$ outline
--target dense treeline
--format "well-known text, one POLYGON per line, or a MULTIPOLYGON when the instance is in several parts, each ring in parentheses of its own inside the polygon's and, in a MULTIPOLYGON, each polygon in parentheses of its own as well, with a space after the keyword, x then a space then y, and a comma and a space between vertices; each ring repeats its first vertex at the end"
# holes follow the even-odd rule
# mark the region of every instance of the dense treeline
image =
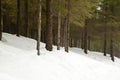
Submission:
POLYGON ((119 57, 119 48, 120 44, 119 37, 119 25, 120 25, 119 21, 120 17, 119 18, 120 13, 119 8, 120 10, 120 2, 119 0, 113 1, 115 0, 4 0, 0 0, 0 18, 1 23, 0 28, 0 39, 2 39, 2 31, 14 34, 17 34, 17 36, 23 35, 24 36, 33 38, 37 40, 37 45, 38 55, 40 55, 40 41, 45 42, 46 44, 46 49, 50 51, 52 51, 52 44, 57 45, 57 49, 60 50, 60 46, 65 48, 65 52, 69 52, 69 46, 72 47, 81 47, 87 55, 88 51, 86 50, 92 50, 104 52, 104 57, 108 52, 110 55, 112 60, 114 61, 114 57, 115 55, 119 57))

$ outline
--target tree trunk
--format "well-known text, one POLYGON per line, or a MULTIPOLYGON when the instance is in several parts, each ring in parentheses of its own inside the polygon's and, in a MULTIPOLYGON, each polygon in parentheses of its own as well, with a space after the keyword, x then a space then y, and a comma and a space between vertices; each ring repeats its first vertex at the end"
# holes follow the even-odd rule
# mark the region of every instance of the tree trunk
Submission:
POLYGON ((54 28, 52 32, 53 32, 53 37, 52 42, 54 46, 56 43, 56 37, 55 39, 56 35, 55 30, 54 28))
POLYGON ((71 37, 70 41, 69 45, 70 43, 70 47, 73 47, 73 39, 71 37))
POLYGON ((2 38, 2 9, 1 4, 2 6, 1 1, 1 0, 0 1, 0 41, 2 38))
POLYGON ((37 46, 37 50, 38 50, 37 54, 40 55, 40 47, 41 35, 41 10, 42 12, 41 7, 42 3, 41 5, 41 0, 39 0, 39 6, 38 4, 39 8, 39 12, 38 25, 38 35, 37 46))
POLYGON ((48 51, 52 51, 52 0, 46 0, 46 48, 48 51))
MULTIPOLYGON (((65 51, 67 52, 67 16, 66 14, 64 21, 64 43, 63 41, 65 51)), ((65 0, 65 7, 67 10, 67 0, 65 0)))
POLYGON ((61 24, 61 17, 60 4, 60 0, 58 0, 58 9, 59 7, 58 14, 58 30, 57 43, 57 50, 60 50, 60 38, 61 34, 60 36, 61 24))
POLYGON ((69 44, 70 32, 70 0, 68 0, 68 9, 67 20, 68 18, 67 23, 67 50, 65 51, 69 52, 69 44))
POLYGON ((66 34, 67 30, 66 32, 67 29, 66 25, 67 25, 66 21, 67 23, 66 18, 66 16, 63 20, 64 21, 63 24, 63 42, 62 43, 64 48, 66 44, 66 34))
POLYGON ((66 5, 67 11, 67 15, 65 21, 66 19, 66 24, 65 28, 66 26, 65 32, 66 38, 65 43, 66 41, 65 46, 65 51, 68 52, 69 52, 69 31, 70 27, 69 24, 70 20, 69 22, 70 14, 70 0, 67 0, 66 5))
POLYGON ((105 29, 104 34, 104 56, 106 56, 106 52, 107 44, 107 30, 105 25, 105 27, 104 31, 105 29))
POLYGON ((61 23, 62 21, 61 28, 61 39, 60 43, 61 47, 64 47, 64 35, 65 37, 64 32, 64 19, 61 18, 61 23))
POLYGON ((28 0, 25 0, 25 17, 24 15, 25 19, 25 23, 24 27, 26 28, 26 34, 25 34, 27 38, 29 36, 29 32, 28 21, 28 0))
POLYGON ((114 63, 114 59, 113 48, 113 27, 111 27, 110 38, 110 51, 111 59, 114 63))
POLYGON ((64 31, 64 40, 63 44, 65 48, 66 53, 67 51, 67 18, 65 16, 65 20, 64 31))
POLYGON ((81 40, 81 48, 84 49, 84 31, 82 31, 81 40))
MULTIPOLYGON (((111 59, 114 63, 115 60, 114 59, 113 46, 113 42, 114 44, 113 39, 113 34, 114 36, 113 30, 113 26, 111 26, 110 39, 111 37, 110 42, 110 51, 111 59)), ((112 6, 110 6, 112 14, 115 15, 114 11, 115 12, 114 6, 110 5, 112 6)))
POLYGON ((84 31, 84 51, 87 55, 88 52, 87 51, 87 45, 88 47, 87 42, 87 22, 88 24, 87 20, 85 20, 85 24, 84 31))
POLYGON ((20 0, 17 0, 17 31, 16 29, 17 33, 17 36, 20 36, 20 0))
POLYGON ((91 40, 90 42, 91 37, 89 35, 88 37, 88 50, 90 50, 90 47, 91 43, 90 45, 91 40))

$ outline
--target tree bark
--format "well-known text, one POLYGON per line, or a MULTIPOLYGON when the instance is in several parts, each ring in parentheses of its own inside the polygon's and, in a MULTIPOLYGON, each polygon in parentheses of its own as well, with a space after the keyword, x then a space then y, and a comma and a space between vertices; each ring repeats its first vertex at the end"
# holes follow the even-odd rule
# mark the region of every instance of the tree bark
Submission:
POLYGON ((91 40, 90 42, 91 38, 92 37, 88 36, 88 50, 90 50, 90 48, 91 42, 90 44, 91 40))
POLYGON ((60 43, 61 47, 64 47, 64 19, 61 18, 61 24, 62 22, 61 27, 61 38, 60 43))
POLYGON ((63 44, 65 48, 66 53, 67 51, 66 52, 67 48, 67 17, 65 17, 65 21, 64 30, 64 40, 63 44))
POLYGON ((53 30, 52 33, 53 31, 53 36, 52 41, 53 45, 56 45, 56 33, 54 28, 53 30))
MULTIPOLYGON (((110 50, 111 60, 114 62, 115 61, 114 58, 113 45, 114 41, 113 40, 113 34, 114 36, 113 30, 113 26, 111 26, 110 39, 111 37, 110 42, 110 50)), ((112 14, 115 15, 114 12, 115 12, 114 8, 115 7, 111 5, 110 7, 111 9, 112 14)))
POLYGON ((87 32, 87 25, 88 21, 86 20, 85 21, 84 33, 84 51, 87 55, 88 52, 87 51, 88 46, 87 43, 87 37, 88 39, 87 35, 88 37, 87 32))
POLYGON ((52 51, 52 0, 46 0, 46 48, 48 51, 52 51))
POLYGON ((114 63, 114 59, 113 46, 113 26, 111 27, 110 38, 110 53, 111 59, 114 63))
POLYGON ((73 39, 71 37, 70 42, 70 47, 73 47, 73 39))
POLYGON ((16 29, 17 33, 18 38, 20 35, 20 0, 17 0, 17 31, 16 29))
POLYGON ((2 3, 1 5, 1 0, 0 1, 0 41, 2 38, 2 5, 1 7, 2 3))
POLYGON ((60 36, 61 24, 61 17, 60 4, 60 0, 58 0, 58 30, 57 43, 57 50, 60 50, 60 38, 61 34, 60 36))
MULTIPOLYGON (((64 41, 63 45, 64 43, 64 48, 67 53, 68 46, 67 48, 67 14, 64 19, 64 41)), ((65 7, 67 10, 68 3, 67 5, 67 0, 65 0, 65 7)), ((67 11, 67 13, 68 13, 68 12, 67 11)))
POLYGON ((65 51, 69 52, 69 47, 70 35, 70 0, 68 0, 68 9, 67 20, 68 18, 67 23, 67 50, 65 51))
POLYGON ((65 30, 66 38, 65 51, 68 52, 69 52, 69 34, 70 24, 69 26, 70 22, 69 20, 70 16, 70 0, 67 0, 66 4, 67 10, 67 15, 65 21, 66 19, 66 30, 65 28, 66 32, 65 30))
POLYGON ((27 38, 29 36, 29 32, 28 21, 28 0, 25 0, 25 17, 24 15, 25 19, 25 23, 24 27, 26 28, 26 34, 25 34, 27 38))
POLYGON ((38 25, 38 35, 37 46, 37 50, 38 50, 37 54, 40 55, 40 47, 41 35, 41 12, 42 10, 41 9, 42 5, 41 7, 42 3, 41 5, 41 0, 39 0, 39 6, 38 4, 39 8, 39 12, 38 25))
POLYGON ((107 30, 105 25, 104 34, 104 49, 103 53, 104 51, 104 56, 106 56, 107 52, 106 54, 107 42, 107 30))
POLYGON ((84 49, 84 31, 82 31, 81 40, 81 48, 84 49))

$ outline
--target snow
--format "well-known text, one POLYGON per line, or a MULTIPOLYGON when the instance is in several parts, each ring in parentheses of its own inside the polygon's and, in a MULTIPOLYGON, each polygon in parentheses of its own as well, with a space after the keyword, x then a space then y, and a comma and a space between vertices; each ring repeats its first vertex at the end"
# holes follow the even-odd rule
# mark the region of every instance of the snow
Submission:
POLYGON ((112 62, 110 59, 109 55, 106 57, 103 56, 103 53, 89 51, 89 54, 84 54, 83 50, 78 48, 70 48, 70 52, 68 53, 64 52, 64 50, 62 47, 60 51, 58 51, 56 50, 56 46, 54 46, 54 50, 51 52, 45 50, 45 44, 43 43, 41 43, 41 55, 39 56, 37 56, 36 45, 36 41, 32 39, 26 38, 22 36, 21 37, 17 37, 14 35, 9 34, 7 33, 3 33, 3 38, 1 42, 0 40, 0 80, 119 80, 120 78, 119 73, 120 75, 120 60, 119 58, 115 58, 115 62, 112 62))

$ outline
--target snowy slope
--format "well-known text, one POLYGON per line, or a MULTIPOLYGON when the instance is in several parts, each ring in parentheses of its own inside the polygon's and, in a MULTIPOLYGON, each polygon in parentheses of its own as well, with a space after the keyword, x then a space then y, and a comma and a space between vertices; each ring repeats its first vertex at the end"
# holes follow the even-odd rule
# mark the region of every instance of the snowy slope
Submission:
POLYGON ((44 47, 45 46, 42 42, 41 45, 41 56, 37 56, 36 49, 36 42, 35 40, 23 37, 17 37, 14 35, 3 33, 3 39, 0 43, 0 80, 120 80, 120 59, 116 58, 116 62, 113 63, 110 59, 109 55, 106 57, 104 57, 101 53, 88 51, 90 52, 89 53, 88 55, 84 54, 82 50, 77 48, 71 48, 69 53, 65 53, 63 49, 59 51, 57 51, 55 46, 54 45, 54 49, 52 52, 46 51, 44 47))

